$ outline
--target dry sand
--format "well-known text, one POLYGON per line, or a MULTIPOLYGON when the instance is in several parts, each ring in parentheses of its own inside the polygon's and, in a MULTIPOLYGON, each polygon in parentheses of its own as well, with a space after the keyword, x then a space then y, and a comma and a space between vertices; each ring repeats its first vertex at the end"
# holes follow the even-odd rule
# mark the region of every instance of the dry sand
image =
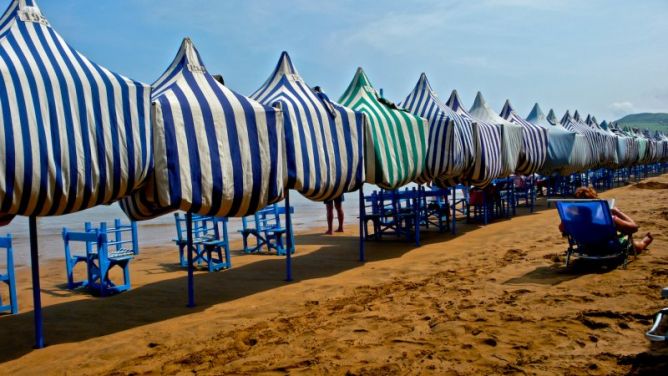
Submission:
POLYGON ((656 239, 650 250, 630 263, 627 268, 564 268, 562 256, 567 244, 557 231, 557 211, 544 208, 486 226, 462 225, 458 235, 427 233, 421 248, 402 241, 367 242, 367 263, 357 263, 357 226, 347 226, 346 233, 330 237, 308 232, 297 236, 297 254, 294 260, 294 283, 283 283, 284 261, 283 257, 234 254, 232 270, 215 273, 198 272, 196 276, 196 309, 186 308, 186 273, 175 265, 178 253, 173 245, 144 249, 132 265, 133 290, 105 299, 63 289, 64 265, 60 262, 45 263, 41 268, 47 349, 33 350, 29 269, 18 270, 21 315, 0 317, 0 374, 257 374, 424 374, 590 374, 665 373, 668 355, 665 347, 652 347, 643 334, 650 325, 653 313, 668 303, 659 299, 660 288, 668 285, 668 175, 602 194, 617 199, 617 206, 639 221, 642 231, 651 231, 656 239))

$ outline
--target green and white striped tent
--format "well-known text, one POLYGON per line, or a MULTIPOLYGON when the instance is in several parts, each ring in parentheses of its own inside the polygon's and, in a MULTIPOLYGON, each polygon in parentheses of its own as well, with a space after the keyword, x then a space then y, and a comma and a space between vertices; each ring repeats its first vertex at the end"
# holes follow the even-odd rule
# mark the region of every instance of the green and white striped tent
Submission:
POLYGON ((427 137, 428 123, 426 119, 411 114, 399 108, 393 103, 381 97, 371 84, 368 78, 362 69, 358 68, 352 81, 340 99, 340 104, 366 114, 368 119, 365 131, 365 160, 366 182, 373 184, 385 189, 395 189, 412 182, 419 182, 424 170, 427 151, 427 137))

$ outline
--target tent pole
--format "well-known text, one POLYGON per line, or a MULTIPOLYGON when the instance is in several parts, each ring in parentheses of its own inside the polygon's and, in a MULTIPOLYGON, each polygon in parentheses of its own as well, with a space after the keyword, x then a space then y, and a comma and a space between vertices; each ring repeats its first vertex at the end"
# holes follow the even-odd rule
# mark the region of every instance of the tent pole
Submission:
POLYGON ((286 192, 285 201, 286 223, 286 243, 287 247, 286 252, 286 275, 285 282, 292 282, 292 263, 291 256, 293 245, 293 238, 292 223, 290 201, 290 192, 289 188, 286 192))
MULTIPOLYGON (((451 231, 452 235, 456 235, 456 193, 457 185, 452 186, 452 208, 451 213, 452 211, 451 222, 451 231)), ((446 205, 447 203, 447 196, 446 198, 446 205)))
POLYGON ((364 184, 363 182, 359 189, 359 234, 359 261, 364 263, 365 259, 365 228, 366 224, 365 219, 365 213, 366 215, 365 208, 364 195, 363 188, 364 184))
POLYGON ((43 322, 41 300, 41 290, 39 276, 38 247, 37 241, 36 216, 29 216, 29 228, 30 246, 31 262, 32 278, 33 290, 34 312, 35 340, 34 347, 38 349, 44 348, 43 322))
POLYGON ((188 300, 187 307, 191 308, 195 306, 194 297, 194 280, 193 251, 193 242, 192 219, 192 213, 188 212, 186 214, 187 238, 187 252, 188 274, 187 278, 188 280, 188 300))

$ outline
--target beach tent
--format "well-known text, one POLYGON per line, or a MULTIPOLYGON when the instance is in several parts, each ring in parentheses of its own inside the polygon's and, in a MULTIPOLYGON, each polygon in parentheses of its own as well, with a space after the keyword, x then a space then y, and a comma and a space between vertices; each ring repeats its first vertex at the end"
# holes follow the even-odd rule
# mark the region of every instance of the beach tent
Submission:
POLYGON ((658 144, 650 132, 646 129, 640 129, 639 134, 648 141, 648 150, 649 150, 648 154, 647 163, 654 163, 658 162, 660 158, 658 144))
POLYGON ((500 177, 505 177, 509 176, 517 171, 525 161, 520 161, 520 155, 522 150, 523 138, 522 127, 506 120, 501 117, 489 107, 482 95, 479 91, 472 106, 468 112, 475 120, 479 120, 495 126, 501 129, 502 140, 501 141, 501 155, 503 168, 500 177))
POLYGON ((587 148, 589 154, 587 160, 588 162, 587 169, 598 167, 602 164, 603 154, 601 143, 603 138, 589 126, 581 122, 577 121, 571 116, 570 111, 567 111, 559 122, 567 129, 580 134, 584 136, 586 140, 587 148))
POLYGON ((120 202, 121 207, 132 220, 143 220, 181 209, 190 213, 217 217, 244 216, 255 212, 268 204, 278 201, 283 198, 283 118, 281 111, 261 104, 232 91, 215 80, 208 72, 191 40, 186 37, 170 66, 153 85, 152 104, 154 159, 155 168, 146 187, 120 202))
POLYGON ((659 146, 660 152, 660 162, 666 162, 668 159, 668 138, 664 133, 657 130, 654 134, 653 136, 659 146))
POLYGON ((529 122, 517 114, 508 100, 506 100, 500 115, 504 119, 522 127, 522 148, 520 154, 519 164, 516 173, 529 176, 541 170, 547 158, 548 146, 548 133, 547 129, 529 122))
POLYGON ((575 137, 568 165, 563 167, 559 173, 563 176, 569 175, 571 174, 586 171, 593 163, 593 157, 586 137, 582 134, 567 129, 557 118, 553 109, 550 109, 546 118, 547 122, 556 129, 563 130, 574 133, 575 137))
POLYGON ((576 110, 573 116, 573 120, 581 129, 587 129, 588 134, 593 134, 594 144, 596 148, 594 152, 598 155, 599 159, 596 167, 614 167, 617 158, 616 154, 617 150, 617 143, 616 136, 602 131, 596 124, 587 124, 584 119, 582 119, 578 111, 576 110))
POLYGON ((537 126, 541 127, 547 131, 547 153, 545 162, 538 172, 543 175, 550 175, 554 173, 560 173, 563 167, 568 167, 573 149, 575 141, 576 134, 565 129, 552 124, 548 121, 540 106, 536 103, 527 117, 526 121, 537 126))
POLYGON ((629 167, 637 161, 638 157, 638 142, 632 137, 631 137, 624 132, 612 126, 613 125, 604 121, 599 124, 600 128, 617 136, 617 167, 629 167))
POLYGON ((340 99, 340 104, 366 114, 368 122, 365 133, 365 164, 366 182, 377 185, 385 189, 396 189, 411 182, 418 182, 424 171, 427 151, 427 139, 428 121, 399 108, 393 103, 381 97, 371 84, 362 68, 358 68, 355 75, 350 84, 340 99))
POLYGON ((255 212, 267 205, 282 199, 284 183, 283 164, 283 116, 280 110, 266 106, 236 93, 219 83, 208 71, 190 39, 186 38, 170 66, 154 84, 151 99, 155 170, 144 188, 121 201, 121 207, 132 220, 148 219, 176 210, 186 211, 188 271, 188 306, 194 306, 194 293, 192 227, 192 214, 221 217, 244 216, 255 212))
POLYGON ((319 201, 329 200, 340 196, 344 193, 357 190, 364 181, 363 148, 364 114, 344 107, 330 101, 326 95, 309 87, 299 75, 288 54, 283 52, 275 69, 267 81, 250 97, 268 106, 280 106, 285 115, 285 149, 288 179, 287 188, 296 190, 309 199, 319 201))
POLYGON ((475 152, 472 142, 473 123, 471 119, 458 114, 442 102, 430 85, 426 75, 422 73, 414 89, 400 105, 415 115, 425 118, 429 121, 428 147, 424 177, 424 181, 434 181, 439 185, 452 185, 464 178, 474 164, 475 152))
POLYGON ((131 193, 144 184, 151 168, 151 151, 149 119, 148 115, 150 88, 144 84, 128 79, 92 62, 65 42, 49 23, 33 0, 13 0, 0 19, 0 115, 3 125, 0 130, 0 204, 1 222, 5 223, 14 215, 30 216, 29 222, 35 315, 36 347, 43 347, 36 225, 35 217, 71 213, 98 205, 111 203, 131 193))
POLYGON ((471 146, 466 146, 474 151, 474 161, 473 167, 464 179, 465 183, 483 187, 490 184, 494 179, 502 176, 504 168, 502 154, 502 128, 480 120, 474 120, 472 116, 465 110, 457 91, 453 90, 446 104, 450 108, 465 119, 471 121, 472 125, 472 132, 464 134, 463 143, 471 146))

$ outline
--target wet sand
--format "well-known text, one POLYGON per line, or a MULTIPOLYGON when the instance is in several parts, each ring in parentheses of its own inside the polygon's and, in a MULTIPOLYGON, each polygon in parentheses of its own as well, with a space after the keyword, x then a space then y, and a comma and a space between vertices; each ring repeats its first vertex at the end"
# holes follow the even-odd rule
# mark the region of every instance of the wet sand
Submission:
MULTIPOLYGON (((643 231, 650 231, 656 236, 650 250, 632 261, 627 268, 588 268, 581 264, 565 269, 562 256, 567 244, 557 231, 558 213, 542 204, 533 215, 522 209, 519 216, 485 226, 461 225, 457 235, 426 233, 421 248, 402 241, 367 242, 367 263, 357 263, 357 226, 347 226, 346 233, 326 237, 312 231, 298 234, 293 283, 285 283, 283 257, 233 254, 233 269, 216 273, 196 273, 196 308, 186 308, 186 274, 178 265, 175 245, 146 247, 132 265, 133 290, 116 296, 96 299, 85 292, 69 292, 62 287, 65 277, 63 261, 45 262, 41 268, 47 349, 32 350, 32 322, 29 270, 23 267, 18 271, 21 315, 0 317, 0 374, 180 374, 194 372, 204 374, 322 374, 593 374, 664 373, 668 364, 667 348, 651 346, 644 336, 655 311, 668 304, 659 298, 661 287, 668 286, 668 176, 660 176, 638 184, 605 192, 602 197, 616 199, 616 205, 637 220, 643 231)), ((349 221, 357 216, 348 212, 349 221)))

